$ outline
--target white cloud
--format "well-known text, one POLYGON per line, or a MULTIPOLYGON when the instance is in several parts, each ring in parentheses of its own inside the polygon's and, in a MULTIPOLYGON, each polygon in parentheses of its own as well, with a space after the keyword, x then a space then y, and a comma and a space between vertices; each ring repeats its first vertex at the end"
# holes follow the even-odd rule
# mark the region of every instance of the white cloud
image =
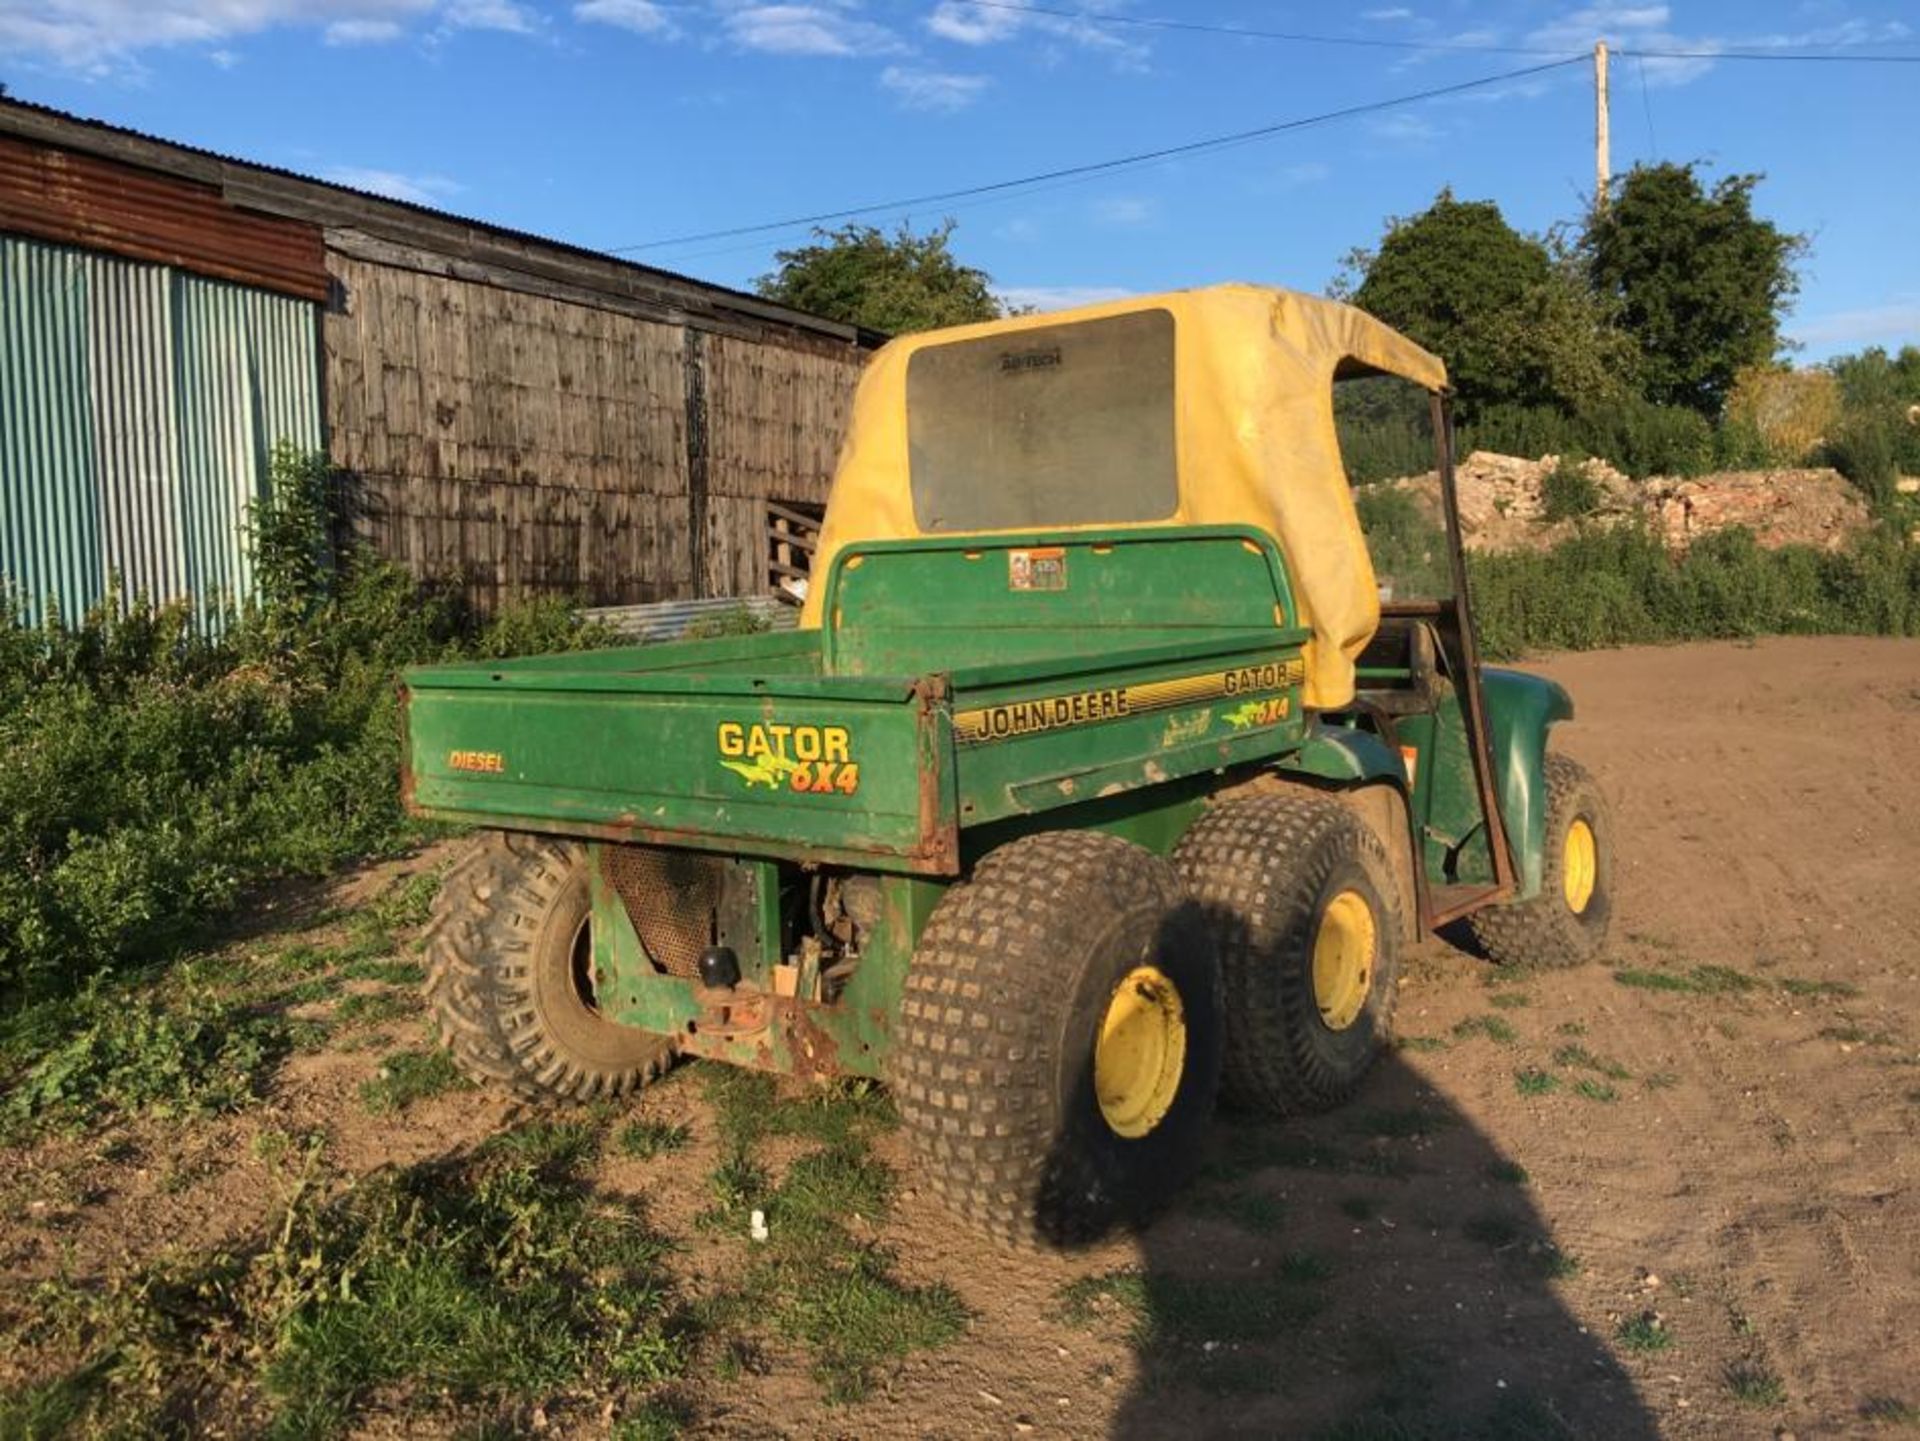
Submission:
POLYGON ((1042 286, 1003 286, 995 291, 998 297, 1010 309, 1046 312, 1075 308, 1126 298, 1135 292, 1117 287, 1073 286, 1042 286))
MULTIPOLYGON (((940 0, 925 23, 929 31, 938 38, 974 47, 1001 43, 1022 35, 1033 35, 1103 52, 1124 68, 1139 68, 1151 53, 1146 46, 1100 25, 1097 14, 1075 15, 1048 15, 981 7, 958 0, 940 0)), ((1094 2, 1089 8, 1096 12, 1106 6, 1094 2)))
POLYGON ((1362 12, 1362 19, 1374 22, 1390 22, 1410 20, 1414 18, 1414 11, 1404 7, 1387 8, 1370 10, 1362 12))
POLYGON ((1294 188, 1323 181, 1331 177, 1332 171, 1328 163, 1317 161, 1309 161, 1286 166, 1279 173, 1277 180, 1282 188, 1294 188))
POLYGON ((612 25, 642 34, 663 35, 672 33, 675 28, 665 11, 651 0, 583 0, 573 6, 573 16, 578 21, 612 25))
POLYGON ((1920 343, 1920 296, 1908 295, 1879 305, 1829 313, 1790 326, 1791 338, 1809 347, 1841 349, 1872 344, 1920 343))
POLYGON ((904 48, 894 34, 885 27, 859 18, 845 4, 749 4, 728 9, 723 20, 728 37, 743 48, 774 54, 801 56, 845 57, 894 53, 904 48))
POLYGON ((377 168, 340 165, 326 168, 321 177, 334 183, 403 201, 425 205, 438 205, 463 189, 458 183, 446 177, 433 174, 412 174, 377 168))
POLYGON ((1393 144, 1416 148, 1428 146, 1435 142, 1443 132, 1434 122, 1414 112, 1398 111, 1371 119, 1367 123, 1367 129, 1376 138, 1393 144))
POLYGON ((1648 86, 1682 86, 1710 71, 1714 65, 1713 54, 1729 50, 1811 49, 1907 40, 1913 32, 1901 21, 1870 21, 1856 16, 1832 25, 1800 31, 1741 36, 1690 35, 1674 30, 1672 8, 1666 4, 1598 4, 1584 6, 1533 30, 1525 38, 1525 44, 1575 53, 1590 50, 1595 40, 1603 40, 1616 49, 1700 52, 1685 56, 1621 57, 1634 64, 1636 80, 1642 73, 1648 86))
POLYGON ((906 107, 913 109, 953 112, 963 109, 974 102, 990 83, 987 76, 943 72, 889 65, 881 74, 880 82, 883 87, 896 95, 906 107))
POLYGON ((234 51, 222 48, 209 52, 208 59, 220 69, 229 70, 237 66, 242 58, 234 51))
POLYGON ((443 22, 452 29, 483 29, 515 34, 532 34, 538 19, 529 9, 513 0, 448 0, 442 12, 443 22))
POLYGON ((399 31, 403 22, 433 14, 437 0, 0 0, 0 56, 43 62, 96 75, 128 71, 143 51, 198 44, 220 47, 274 28, 319 26, 332 43, 349 43, 399 31))
POLYGON ((1157 216, 1157 205, 1149 199, 1132 196, 1115 196, 1096 200, 1091 207, 1094 220, 1100 225, 1111 228, 1137 228, 1150 224, 1157 216))
POLYGON ((401 25, 395 21, 380 19, 351 19, 333 22, 326 27, 324 37, 326 44, 333 46, 388 43, 400 38, 403 33, 401 25))

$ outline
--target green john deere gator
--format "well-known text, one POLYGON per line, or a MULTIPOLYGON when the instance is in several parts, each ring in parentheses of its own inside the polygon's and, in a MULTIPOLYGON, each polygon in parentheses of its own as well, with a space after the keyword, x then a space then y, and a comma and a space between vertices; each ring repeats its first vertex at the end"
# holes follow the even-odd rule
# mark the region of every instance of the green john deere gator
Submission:
POLYGON ((1478 664, 1459 542, 1445 370, 1437 359, 1355 309, 1286 291, 1232 285, 918 335, 886 346, 863 376, 797 631, 421 669, 407 673, 408 805, 492 832, 447 881, 433 925, 428 989, 443 1035, 466 1070, 536 1100, 630 1093, 684 1055, 807 1077, 868 1076, 888 1081, 928 1182, 956 1211, 1009 1242, 1067 1245, 1146 1217, 1192 1173, 1216 1098, 1283 1116, 1333 1106, 1353 1094, 1389 1034, 1400 947, 1460 917, 1499 961, 1564 966, 1595 954, 1607 929, 1612 871, 1606 806, 1583 770, 1546 747, 1572 703, 1552 682, 1478 664), (1401 378, 1432 422, 1445 539, 1428 558, 1437 595, 1406 596, 1406 576, 1376 574, 1339 456, 1334 388, 1377 375, 1401 378))

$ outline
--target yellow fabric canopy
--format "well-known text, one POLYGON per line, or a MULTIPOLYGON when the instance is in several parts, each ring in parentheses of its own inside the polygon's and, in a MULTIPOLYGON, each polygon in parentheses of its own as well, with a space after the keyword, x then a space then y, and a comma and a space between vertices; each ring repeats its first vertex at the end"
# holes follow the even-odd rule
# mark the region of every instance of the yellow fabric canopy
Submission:
MULTIPOLYGON (((1150 525, 1241 524, 1271 533, 1286 557, 1301 621, 1313 631, 1306 649, 1306 705, 1325 709, 1348 704, 1354 690, 1354 660, 1379 624, 1379 592, 1337 446, 1332 399, 1335 376, 1385 372, 1437 391, 1447 384, 1443 362, 1366 314, 1344 304, 1281 289, 1235 284, 1125 300, 914 335, 893 341, 875 355, 862 379, 832 489, 814 574, 824 581, 836 551, 853 542, 921 537, 909 484, 907 377, 912 356, 931 346, 1162 309, 1174 318, 1174 393, 1178 504, 1174 514, 1150 525)), ((809 594, 801 625, 820 625, 822 589, 809 594)))

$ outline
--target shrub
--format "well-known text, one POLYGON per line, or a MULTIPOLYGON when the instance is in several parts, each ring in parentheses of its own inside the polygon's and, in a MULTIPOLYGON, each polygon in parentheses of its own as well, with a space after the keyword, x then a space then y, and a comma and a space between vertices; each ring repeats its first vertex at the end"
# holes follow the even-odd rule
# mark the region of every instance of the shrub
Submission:
POLYGON ((405 664, 463 654, 522 653, 604 643, 611 633, 581 626, 565 604, 548 600, 515 606, 488 620, 363 552, 334 553, 328 541, 327 472, 312 459, 284 450, 275 456, 270 497, 252 517, 259 599, 242 610, 209 616, 114 595, 72 626, 29 627, 12 611, 0 612, 0 999, 17 1003, 60 992, 129 961, 155 959, 233 906, 244 888, 276 876, 319 873, 357 856, 392 849, 414 833, 399 809, 396 669, 405 664))
POLYGON ((1549 522, 1585 518, 1598 509, 1602 499, 1601 489, 1597 481, 1589 474, 1585 457, 1572 452, 1559 458, 1555 466, 1542 477, 1543 519, 1549 522))

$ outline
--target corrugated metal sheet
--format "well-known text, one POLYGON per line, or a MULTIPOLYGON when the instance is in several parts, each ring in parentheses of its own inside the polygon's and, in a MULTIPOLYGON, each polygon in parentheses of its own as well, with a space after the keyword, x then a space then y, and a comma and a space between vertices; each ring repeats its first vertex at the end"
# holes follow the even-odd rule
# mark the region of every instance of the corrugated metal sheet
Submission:
POLYGON ((721 621, 743 610, 768 630, 783 630, 796 628, 800 610, 770 596, 709 598, 589 609, 582 614, 646 644, 683 638, 694 627, 721 621))
POLYGON ((216 186, 0 134, 0 229, 168 265, 322 302, 327 293, 323 234, 315 223, 243 210, 230 203, 216 186))
POLYGON ((272 447, 283 440, 309 452, 322 448, 320 363, 315 305, 150 266, 0 235, 0 573, 35 620, 50 598, 64 616, 76 616, 104 596, 110 577, 119 576, 124 592, 160 599, 243 599, 252 591, 245 530, 248 505, 263 492, 272 447))

